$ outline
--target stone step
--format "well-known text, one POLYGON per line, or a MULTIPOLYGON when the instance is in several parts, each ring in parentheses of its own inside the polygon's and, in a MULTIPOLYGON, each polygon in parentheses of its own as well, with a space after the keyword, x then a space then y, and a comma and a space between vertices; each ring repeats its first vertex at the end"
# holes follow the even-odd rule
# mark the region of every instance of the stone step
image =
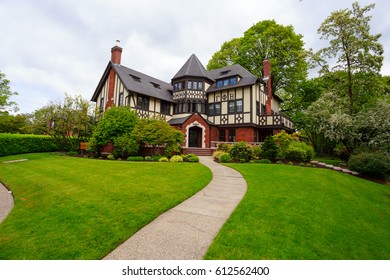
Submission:
POLYGON ((183 150, 183 154, 194 154, 198 156, 212 156, 212 155, 215 150, 216 149, 206 148, 184 148, 183 150))

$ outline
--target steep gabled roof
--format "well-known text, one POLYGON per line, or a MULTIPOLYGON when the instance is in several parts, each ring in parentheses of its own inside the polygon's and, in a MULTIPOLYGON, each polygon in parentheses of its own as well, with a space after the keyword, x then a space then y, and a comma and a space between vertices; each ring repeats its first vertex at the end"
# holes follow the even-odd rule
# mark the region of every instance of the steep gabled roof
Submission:
POLYGON ((116 73, 123 84, 126 90, 142 94, 148 96, 171 102, 173 101, 172 96, 172 88, 171 84, 165 82, 121 65, 110 62, 109 63, 97 87, 91 100, 96 102, 99 93, 105 82, 108 77, 109 71, 112 67, 116 73))
POLYGON ((187 76, 194 77, 198 77, 211 79, 208 72, 199 60, 195 54, 192 54, 190 57, 172 79, 173 80, 183 77, 187 76))

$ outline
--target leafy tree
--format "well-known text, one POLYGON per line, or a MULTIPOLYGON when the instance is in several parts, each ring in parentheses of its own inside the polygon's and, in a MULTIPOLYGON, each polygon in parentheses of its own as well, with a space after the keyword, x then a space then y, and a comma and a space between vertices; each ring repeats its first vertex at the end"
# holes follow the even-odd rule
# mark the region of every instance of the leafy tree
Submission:
POLYGON ((273 137, 271 136, 267 136, 261 148, 262 148, 262 158, 268 159, 271 160, 275 160, 277 156, 278 152, 278 147, 275 142, 273 137))
POLYGON ((8 113, 8 112, 4 112, 0 114, 0 133, 12 133, 27 134, 31 134, 34 132, 32 128, 32 124, 30 122, 30 116, 27 114, 19 114, 15 116, 8 113))
POLYGON ((250 71, 253 75, 258 76, 261 74, 263 67, 263 61, 268 58, 271 63, 272 88, 274 92, 281 89, 291 92, 295 90, 300 81, 306 79, 308 66, 306 60, 306 52, 303 47, 302 35, 294 33, 294 29, 291 25, 285 26, 278 24, 273 20, 266 20, 257 23, 247 30, 242 38, 235 38, 229 42, 226 42, 222 45, 221 50, 215 53, 209 62, 207 68, 210 70, 233 64, 239 64, 250 71))
POLYGON ((0 71, 0 113, 1 113, 5 111, 9 108, 13 108, 16 112, 18 110, 16 102, 12 101, 9 100, 11 96, 15 95, 19 95, 18 94, 17 92, 12 92, 9 83, 11 82, 10 81, 6 79, 6 75, 0 71))
POLYGON ((137 124, 132 132, 132 136, 140 143, 144 145, 148 145, 152 146, 152 155, 155 155, 158 146, 165 146, 166 152, 171 153, 177 152, 180 150, 180 146, 184 141, 184 136, 182 132, 176 129, 169 125, 166 121, 157 119, 141 119, 137 124))
MULTIPOLYGON (((378 74, 382 66, 383 58, 383 47, 378 41, 382 34, 370 35, 370 24, 371 16, 364 15, 376 6, 372 4, 362 8, 356 2, 352 4, 352 10, 346 9, 332 12, 330 16, 326 18, 319 28, 317 33, 321 34, 321 39, 329 40, 329 46, 320 50, 314 57, 322 67, 321 73, 328 75, 332 70, 336 72, 341 71, 347 75, 336 75, 338 84, 337 88, 342 88, 348 97, 349 103, 349 114, 352 115, 355 111, 355 101, 358 95, 357 91, 358 83, 362 81, 371 82, 368 75, 373 74, 378 74), (326 62, 327 57, 331 59, 336 58, 336 64, 331 70, 326 62)), ((374 80, 371 85, 376 84, 374 80)))
POLYGON ((90 141, 90 150, 100 153, 102 148, 109 143, 114 143, 116 138, 122 136, 129 135, 133 130, 135 126, 138 121, 138 118, 135 112, 126 107, 112 107, 105 112, 103 118, 99 121, 90 141))
POLYGON ((64 101, 51 102, 46 106, 35 111, 33 115, 35 129, 41 133, 51 135, 63 150, 78 150, 81 142, 86 142, 91 137, 94 126, 91 109, 92 107, 90 102, 84 99, 80 95, 73 97, 65 93, 64 101))

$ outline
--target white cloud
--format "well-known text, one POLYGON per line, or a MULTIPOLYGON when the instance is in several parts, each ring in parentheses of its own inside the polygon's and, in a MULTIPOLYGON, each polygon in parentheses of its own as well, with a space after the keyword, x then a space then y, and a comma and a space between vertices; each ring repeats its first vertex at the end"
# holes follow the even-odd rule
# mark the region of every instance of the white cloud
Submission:
MULTIPOLYGON (((168 82, 189 57, 194 52, 205 66, 214 52, 218 50, 223 42, 242 36, 244 31, 261 20, 274 19, 280 24, 293 26, 296 32, 302 34, 307 48, 318 49, 327 43, 320 40, 316 30, 321 23, 332 11, 351 7, 353 0, 340 1, 288 0, 273 1, 257 0, 204 0, 192 1, 172 0, 160 1, 148 0, 138 1, 116 0, 109 1, 101 0, 63 0, 53 1, 45 0, 27 1, 2 0, 0 7, 0 24, 2 28, 2 40, 0 40, 0 69, 11 81, 12 89, 20 94, 16 99, 22 112, 30 112, 47 104, 48 101, 62 98, 65 91, 71 94, 82 94, 87 100, 91 97, 102 74, 110 58, 110 50, 116 39, 121 39, 123 48, 122 64, 168 82)), ((386 55, 390 44, 390 21, 387 17, 390 1, 378 0, 376 8, 372 12, 372 32, 383 34, 381 39, 386 55)), ((383 74, 390 75, 390 60, 386 59, 382 70, 383 74)), ((359 5, 364 6, 372 2, 371 0, 361 0, 359 5)))

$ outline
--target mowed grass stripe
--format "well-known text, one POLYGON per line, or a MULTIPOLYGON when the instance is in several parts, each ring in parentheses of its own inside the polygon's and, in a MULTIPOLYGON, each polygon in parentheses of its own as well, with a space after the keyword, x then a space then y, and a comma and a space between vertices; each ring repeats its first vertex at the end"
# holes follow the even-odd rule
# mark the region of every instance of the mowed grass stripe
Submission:
POLYGON ((15 197, 15 207, 7 218, 0 226, 0 259, 100 259, 141 228, 162 213, 173 207, 208 184, 212 176, 210 170, 201 164, 106 161, 75 158, 44 153, 23 155, 2 158, 1 162, 12 159, 25 158, 29 161, 7 164, 0 164, 0 180, 12 190, 15 197))
POLYGON ((306 260, 317 259, 390 259, 390 188, 386 186, 329 170, 282 165, 242 164, 227 164, 243 174, 248 184, 248 190, 244 198, 217 236, 207 254, 205 259, 302 259, 306 260))

